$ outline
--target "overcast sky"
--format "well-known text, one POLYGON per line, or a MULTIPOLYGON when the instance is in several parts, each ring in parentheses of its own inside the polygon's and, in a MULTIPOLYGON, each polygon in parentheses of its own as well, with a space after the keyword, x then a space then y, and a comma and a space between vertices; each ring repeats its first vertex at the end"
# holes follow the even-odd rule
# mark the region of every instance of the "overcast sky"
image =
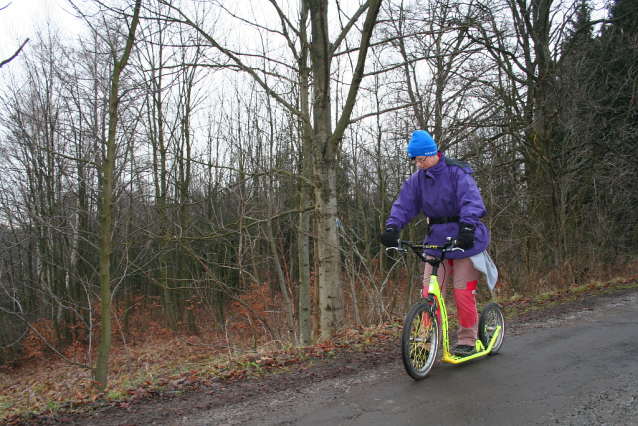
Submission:
POLYGON ((0 8, 8 6, 0 11, 0 60, 12 55, 27 37, 33 39, 34 34, 38 28, 43 28, 49 20, 57 25, 66 36, 72 37, 79 27, 78 20, 66 11, 71 9, 66 0, 0 0, 0 8))
MULTIPOLYGON (((0 0, 0 8, 6 7, 0 11, 0 60, 6 59, 13 54, 26 38, 34 39, 34 35, 38 29, 44 28, 47 22, 52 22, 61 32, 63 38, 72 38, 81 31, 82 23, 70 13, 71 7, 67 0, 0 0)), ((593 20, 604 16, 603 0, 595 0, 591 3, 598 5, 592 16, 593 20)), ((81 7, 86 0, 76 0, 76 4, 81 7)))

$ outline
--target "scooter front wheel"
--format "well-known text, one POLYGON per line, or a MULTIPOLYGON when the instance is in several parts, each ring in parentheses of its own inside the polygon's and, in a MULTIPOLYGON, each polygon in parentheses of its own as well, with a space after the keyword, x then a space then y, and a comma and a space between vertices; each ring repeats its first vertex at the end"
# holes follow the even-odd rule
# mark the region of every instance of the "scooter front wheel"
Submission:
POLYGON ((411 307, 406 317, 403 328, 402 337, 402 358, 405 369, 409 376, 417 380, 425 378, 433 366, 437 356, 440 336, 439 331, 440 330, 437 318, 433 311, 432 305, 426 301, 422 300, 411 307))

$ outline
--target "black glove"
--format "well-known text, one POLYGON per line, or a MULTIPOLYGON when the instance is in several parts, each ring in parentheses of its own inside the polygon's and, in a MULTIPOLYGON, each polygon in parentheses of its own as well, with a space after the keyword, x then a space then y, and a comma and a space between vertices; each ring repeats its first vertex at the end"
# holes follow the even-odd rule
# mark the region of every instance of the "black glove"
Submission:
POLYGON ((383 245, 387 247, 398 247, 399 243, 398 233, 397 226, 391 225, 386 227, 385 231, 380 235, 380 240, 383 245))
POLYGON ((456 246, 464 250, 470 249, 474 246, 475 238, 475 227, 471 225, 464 223, 459 223, 459 231, 458 236, 456 240, 456 246))

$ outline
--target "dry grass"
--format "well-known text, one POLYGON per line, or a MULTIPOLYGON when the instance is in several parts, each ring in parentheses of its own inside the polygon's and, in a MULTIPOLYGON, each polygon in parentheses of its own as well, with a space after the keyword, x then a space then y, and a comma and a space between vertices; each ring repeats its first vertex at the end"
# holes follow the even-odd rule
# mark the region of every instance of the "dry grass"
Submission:
MULTIPOLYGON (((154 383, 157 379, 176 375, 182 372, 194 369, 203 370, 214 370, 218 364, 237 354, 237 350, 230 352, 223 340, 213 334, 206 336, 187 336, 167 333, 167 336, 148 338, 125 347, 121 342, 114 344, 109 361, 109 382, 104 394, 97 394, 93 385, 91 372, 86 369, 62 363, 51 356, 31 360, 18 368, 6 369, 0 372, 0 418, 20 412, 39 412, 49 409, 53 409, 63 404, 89 401, 101 397, 117 399, 146 383, 154 383)), ((75 360, 80 361, 86 357, 86 353, 82 356, 76 348, 75 360)))

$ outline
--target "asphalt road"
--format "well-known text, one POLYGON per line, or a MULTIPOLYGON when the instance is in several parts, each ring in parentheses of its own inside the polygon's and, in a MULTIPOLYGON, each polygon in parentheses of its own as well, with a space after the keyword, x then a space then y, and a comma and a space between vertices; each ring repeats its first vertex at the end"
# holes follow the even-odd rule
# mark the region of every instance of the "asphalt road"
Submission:
POLYGON ((546 328, 535 328, 516 336, 507 336, 500 354, 458 365, 437 363, 426 379, 415 382, 405 374, 400 360, 368 372, 342 379, 329 380, 300 391, 269 394, 239 405, 202 413, 196 418, 172 419, 173 424, 206 425, 419 425, 551 425, 638 425, 638 296, 634 293, 618 301, 588 312, 581 312, 564 319, 565 324, 546 328))

